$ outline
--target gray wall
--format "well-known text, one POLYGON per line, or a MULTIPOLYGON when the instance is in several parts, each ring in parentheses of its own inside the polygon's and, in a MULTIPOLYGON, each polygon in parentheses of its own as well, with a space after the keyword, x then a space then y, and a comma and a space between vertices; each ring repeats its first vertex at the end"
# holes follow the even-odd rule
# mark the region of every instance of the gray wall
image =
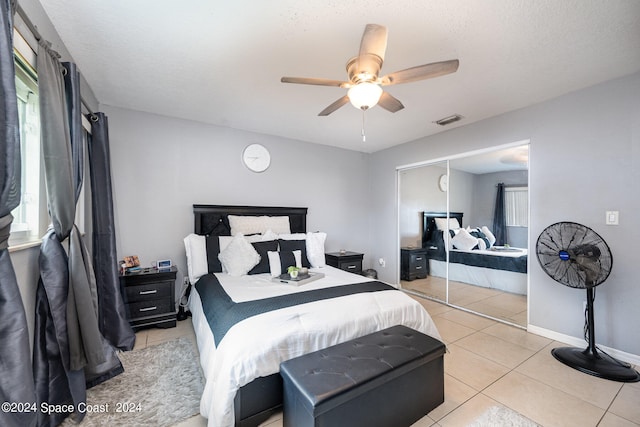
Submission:
POLYGON ((178 267, 181 275, 187 272, 183 238, 193 231, 192 204, 260 205, 269 206, 301 206, 310 208, 307 219, 308 230, 328 232, 326 248, 331 251, 345 249, 368 253, 367 167, 369 155, 362 153, 188 121, 105 106, 102 110, 108 115, 111 152, 118 253, 119 257, 136 254, 147 267, 157 259, 171 258, 178 267), (253 173, 243 166, 240 154, 249 143, 261 143, 271 151, 271 167, 263 173, 253 173))
MULTIPOLYGON (((595 307, 597 344, 640 355, 640 314, 637 309, 640 293, 635 246, 640 236, 637 220, 640 207, 640 188, 634 184, 640 182, 640 72, 520 110, 372 154, 370 167, 377 172, 371 176, 372 195, 371 223, 377 234, 372 236, 372 252, 387 259, 386 268, 378 270, 382 280, 396 281, 398 243, 396 233, 396 167, 484 148, 530 139, 530 249, 544 228, 558 221, 574 221, 591 227, 608 242, 614 257, 613 271, 606 282, 598 287, 595 307), (620 226, 605 226, 606 210, 620 211, 620 226)), ((530 325, 575 337, 583 337, 582 301, 586 298, 586 292, 560 285, 545 274, 533 256, 530 263, 530 325)))

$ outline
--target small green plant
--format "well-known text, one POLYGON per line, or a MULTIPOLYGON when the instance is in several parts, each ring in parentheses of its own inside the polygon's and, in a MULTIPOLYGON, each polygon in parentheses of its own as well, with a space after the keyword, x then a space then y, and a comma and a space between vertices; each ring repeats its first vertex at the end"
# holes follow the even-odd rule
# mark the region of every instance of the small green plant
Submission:
POLYGON ((290 275, 292 272, 297 272, 301 269, 299 267, 293 266, 289 266, 287 270, 287 271, 290 275))

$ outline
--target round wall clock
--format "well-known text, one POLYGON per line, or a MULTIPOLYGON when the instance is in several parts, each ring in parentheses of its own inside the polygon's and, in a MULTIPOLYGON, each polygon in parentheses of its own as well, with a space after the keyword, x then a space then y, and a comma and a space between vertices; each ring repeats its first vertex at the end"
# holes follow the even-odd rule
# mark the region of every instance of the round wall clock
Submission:
POLYGON ((444 192, 446 192, 448 189, 448 176, 445 174, 444 174, 439 177, 438 185, 440 190, 444 192))
POLYGON ((270 159, 270 154, 266 147, 260 144, 251 144, 246 147, 243 152, 242 157, 243 162, 247 168, 254 172, 263 172, 269 167, 271 158, 270 159))

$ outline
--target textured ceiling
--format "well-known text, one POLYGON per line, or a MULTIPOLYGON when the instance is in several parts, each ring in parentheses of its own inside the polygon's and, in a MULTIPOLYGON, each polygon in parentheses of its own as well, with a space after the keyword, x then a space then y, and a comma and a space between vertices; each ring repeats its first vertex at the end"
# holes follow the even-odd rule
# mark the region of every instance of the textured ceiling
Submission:
POLYGON ((640 0, 409 0, 300 1, 296 0, 192 0, 185 2, 162 0, 39 0, 99 101, 103 104, 367 152, 371 152, 494 116, 640 70, 640 0), (376 106, 365 114, 366 142, 361 139, 362 113, 348 104, 325 118, 316 114, 346 93, 345 89, 280 83, 280 76, 317 77, 346 80, 345 63, 357 53, 364 26, 369 22, 388 26, 389 36, 383 74, 427 63, 458 58, 461 64, 456 74, 385 88, 406 106, 394 115, 376 106), (432 122, 455 113, 465 116, 461 122, 443 128, 432 122))

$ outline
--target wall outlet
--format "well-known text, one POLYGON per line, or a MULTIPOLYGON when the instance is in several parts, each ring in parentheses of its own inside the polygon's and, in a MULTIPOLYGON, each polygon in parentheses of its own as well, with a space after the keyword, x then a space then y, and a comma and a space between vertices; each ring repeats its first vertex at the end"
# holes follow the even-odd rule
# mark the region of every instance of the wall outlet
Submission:
POLYGON ((385 268, 386 266, 386 262, 384 258, 379 258, 378 262, 381 267, 385 268))

